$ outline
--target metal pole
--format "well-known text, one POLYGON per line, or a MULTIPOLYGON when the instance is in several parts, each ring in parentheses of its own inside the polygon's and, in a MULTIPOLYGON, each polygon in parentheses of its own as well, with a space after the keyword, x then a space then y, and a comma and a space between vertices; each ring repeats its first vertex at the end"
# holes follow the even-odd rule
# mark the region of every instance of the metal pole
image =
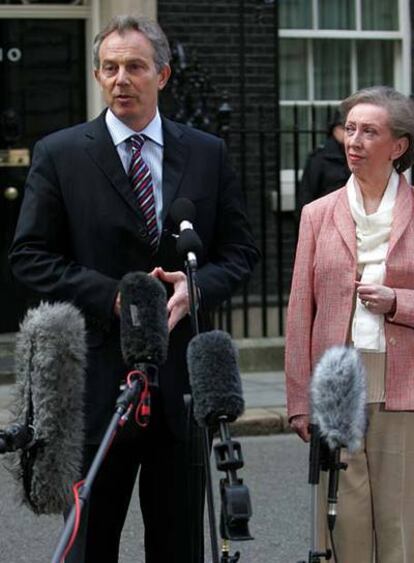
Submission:
POLYGON ((278 267, 277 275, 278 289, 278 322, 279 334, 282 335, 284 331, 284 292, 283 269, 284 260, 283 259, 283 240, 282 217, 282 201, 281 192, 280 169, 281 165, 280 150, 281 133, 280 128, 279 93, 280 84, 279 77, 279 21, 278 2, 274 0, 273 7, 274 37, 274 110, 275 149, 274 153, 275 157, 275 183, 277 198, 276 228, 278 267))
MULTIPOLYGON (((219 556, 217 530, 215 514, 210 458, 210 444, 208 428, 204 427, 202 430, 202 440, 204 463, 206 482, 206 493, 210 534, 212 558, 213 563, 219 563, 219 556)), ((197 269, 197 265, 191 262, 187 259, 185 263, 187 278, 187 285, 190 298, 190 313, 194 335, 199 335, 198 304, 197 289, 195 281, 195 277, 197 269)))
MULTIPOLYGON (((240 173, 241 185, 243 192, 246 198, 246 108, 246 56, 245 21, 245 0, 239 0, 239 67, 240 71, 239 84, 239 110, 240 114, 239 118, 240 124, 240 173)), ((249 335, 248 297, 247 284, 243 284, 243 335, 246 339, 249 335)))
POLYGON ((267 189, 266 180, 266 161, 264 121, 264 115, 263 106, 259 106, 259 150, 260 172, 260 215, 261 237, 261 251, 262 255, 261 272, 261 305, 262 327, 262 337, 268 337, 268 306, 267 293, 268 289, 267 282, 268 265, 267 260, 267 216, 266 193, 267 189))

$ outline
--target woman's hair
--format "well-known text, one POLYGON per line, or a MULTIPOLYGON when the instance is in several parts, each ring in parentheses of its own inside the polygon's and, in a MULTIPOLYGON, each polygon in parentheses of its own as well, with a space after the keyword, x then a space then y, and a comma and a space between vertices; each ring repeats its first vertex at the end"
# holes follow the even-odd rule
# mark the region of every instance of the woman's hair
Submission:
POLYGON ((407 137, 409 143, 408 147, 404 154, 392 163, 397 172, 401 173, 412 165, 414 161, 414 103, 411 99, 392 88, 387 86, 376 86, 368 88, 362 89, 348 97, 343 101, 340 107, 344 122, 350 110, 358 104, 366 103, 375 105, 385 108, 389 116, 389 126, 392 133, 395 138, 407 137))
POLYGON ((164 66, 168 65, 171 58, 171 54, 168 41, 164 33, 158 23, 145 17, 129 15, 120 15, 114 17, 105 27, 105 28, 96 35, 93 45, 93 60, 95 69, 99 69, 100 63, 99 52, 101 44, 107 36, 114 32, 118 32, 121 36, 127 32, 133 30, 141 32, 150 42, 154 50, 154 61, 157 72, 160 72, 164 66))

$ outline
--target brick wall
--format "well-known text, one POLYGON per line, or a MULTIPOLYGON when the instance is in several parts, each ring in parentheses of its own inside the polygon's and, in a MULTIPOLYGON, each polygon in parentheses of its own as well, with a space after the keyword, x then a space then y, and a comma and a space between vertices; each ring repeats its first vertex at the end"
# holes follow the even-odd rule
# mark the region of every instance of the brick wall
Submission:
MULTIPOLYGON (((250 285, 253 301, 261 292, 265 274, 270 297, 277 293, 277 247, 275 223, 275 215, 271 210, 269 192, 275 189, 275 158, 274 109, 277 103, 275 92, 275 31, 273 15, 273 6, 265 1, 236 0, 158 0, 158 20, 172 43, 178 40, 183 44, 189 56, 195 55, 201 68, 208 74, 210 85, 209 108, 213 112, 219 106, 223 93, 227 92, 232 111, 228 141, 232 160, 242 180, 250 217, 259 246, 265 250, 266 260, 258 268, 250 285), (264 130, 264 166, 260 165, 259 129, 264 130), (239 132, 244 123, 246 132, 244 136, 239 132), (244 41, 240 30, 243 21, 244 41), (244 98, 242 89, 244 81, 244 98)), ((283 218, 283 265, 284 293, 289 289, 294 240, 294 225, 292 217, 286 214, 283 218)))

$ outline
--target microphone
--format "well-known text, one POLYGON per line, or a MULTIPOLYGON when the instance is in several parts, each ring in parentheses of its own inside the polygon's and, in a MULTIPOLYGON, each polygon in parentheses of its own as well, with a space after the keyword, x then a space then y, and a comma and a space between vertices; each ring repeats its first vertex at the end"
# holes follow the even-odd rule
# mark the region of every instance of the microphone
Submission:
POLYGON ((122 279, 120 285, 121 303, 120 326, 121 348, 123 358, 127 366, 136 368, 144 363, 145 369, 150 365, 159 366, 166 363, 169 337, 167 315, 167 297, 165 288, 159 280, 143 272, 133 272, 125 275, 122 279))
POLYGON ((0 454, 15 451, 19 449, 27 448, 34 444, 35 434, 35 427, 14 423, 4 430, 0 430, 0 454))
POLYGON ((180 227, 180 235, 177 242, 177 251, 180 257, 186 258, 191 267, 196 268, 197 266, 197 256, 201 254, 203 245, 198 235, 195 231, 193 225, 196 215, 196 209, 192 201, 186 198, 179 198, 173 202, 171 208, 170 215, 175 224, 180 227))
MULTIPOLYGON (((194 417, 200 426, 219 425, 220 440, 214 446, 217 469, 226 473, 226 477, 220 480, 221 512, 220 527, 223 540, 237 540, 251 540, 248 524, 252 511, 249 490, 237 474, 237 470, 242 468, 244 464, 240 443, 231 439, 228 423, 238 418, 244 412, 244 402, 240 375, 238 367, 238 354, 229 334, 219 330, 215 330, 197 335, 190 341, 187 351, 187 358, 194 405, 194 417)), ((206 464, 208 464, 208 434, 207 445, 206 464)))
POLYGON ((127 383, 121 386, 122 392, 116 402, 116 408, 91 465, 80 489, 78 502, 72 506, 53 557, 53 563, 60 563, 66 556, 72 546, 78 530, 79 519, 83 508, 90 496, 97 475, 102 464, 110 449, 118 430, 126 424, 131 413, 135 408, 135 421, 142 427, 147 426, 150 418, 150 392, 149 385, 157 385, 158 365, 164 363, 167 357, 168 337, 166 291, 160 281, 143 272, 127 273, 121 280, 119 289, 121 306, 120 317, 120 330, 121 350, 124 361, 131 369, 127 376, 127 383))
POLYGON ((175 224, 179 226, 181 232, 188 229, 193 229, 193 223, 195 219, 196 215, 196 209, 193 202, 187 198, 182 197, 175 200, 171 206, 170 215, 175 224))
MULTIPOLYGON (((315 368, 310 387, 310 396, 313 428, 312 433, 320 434, 321 448, 328 446, 329 450, 326 469, 329 469, 328 496, 328 526, 331 531, 335 527, 337 495, 339 480, 339 471, 347 468, 346 464, 340 462, 340 447, 345 447, 351 452, 355 452, 361 447, 367 426, 366 399, 367 393, 366 389, 365 372, 358 353, 354 348, 336 346, 329 349, 324 353, 315 368)), ((311 446, 315 443, 312 439, 311 446)))
POLYGON ((22 490, 22 500, 37 514, 61 514, 70 500, 72 483, 80 479, 84 430, 84 390, 86 359, 86 336, 84 319, 76 307, 68 303, 42 303, 37 308, 29 309, 21 325, 16 341, 16 386, 17 392, 14 406, 15 422, 2 436, 6 450, 25 448, 21 451, 11 454, 13 467, 12 473, 22 490))
POLYGON ((181 233, 177 241, 176 247, 178 255, 182 258, 186 258, 192 267, 197 267, 197 257, 202 251, 202 244, 201 240, 195 231, 190 229, 184 229, 181 233))
POLYGON ((358 353, 356 349, 336 346, 329 349, 324 353, 315 368, 310 387, 312 422, 318 425, 322 437, 331 449, 345 447, 351 452, 357 451, 361 446, 367 428, 366 401, 367 393, 366 389, 365 372, 358 353))
POLYGON ((226 417, 229 422, 236 420, 244 411, 244 402, 240 375, 238 365, 238 354, 230 336, 225 331, 214 330, 209 332, 202 333, 192 338, 187 348, 187 359, 194 404, 194 416, 200 426, 207 426, 216 424, 222 416, 226 417))

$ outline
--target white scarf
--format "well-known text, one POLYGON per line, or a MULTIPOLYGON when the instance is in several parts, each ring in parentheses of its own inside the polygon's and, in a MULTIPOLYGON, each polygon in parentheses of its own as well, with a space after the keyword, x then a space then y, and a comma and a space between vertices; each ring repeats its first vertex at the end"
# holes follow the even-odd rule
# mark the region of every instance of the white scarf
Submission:
MULTIPOLYGON (((393 170, 377 211, 369 215, 365 213, 361 191, 353 173, 346 184, 348 198, 352 216, 356 224, 357 253, 358 271, 362 272, 361 283, 368 283, 383 284, 385 275, 385 261, 388 249, 393 216, 393 209, 399 183, 399 174, 393 170)), ((372 352, 385 352, 386 348, 384 326, 384 315, 374 314, 361 304, 361 300, 357 298, 352 327, 352 340, 356 348, 372 352)))

